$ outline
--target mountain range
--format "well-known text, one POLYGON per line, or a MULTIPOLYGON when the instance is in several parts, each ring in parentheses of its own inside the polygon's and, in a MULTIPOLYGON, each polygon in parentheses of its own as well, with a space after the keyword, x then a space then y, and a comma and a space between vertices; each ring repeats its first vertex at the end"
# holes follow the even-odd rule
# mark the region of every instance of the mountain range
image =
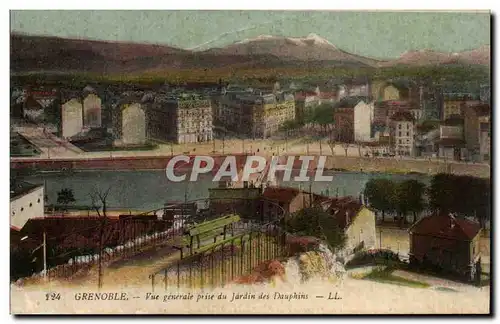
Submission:
POLYGON ((389 60, 376 59, 349 53, 338 48, 325 39, 315 34, 297 38, 267 35, 262 35, 252 39, 246 39, 221 48, 213 48, 203 51, 195 51, 163 45, 88 40, 84 39, 71 39, 47 36, 37 36, 18 34, 11 34, 10 51, 11 72, 38 72, 42 71, 59 72, 131 73, 168 71, 174 69, 202 69, 225 68, 240 69, 290 67, 358 67, 383 68, 397 66, 416 66, 457 64, 490 66, 490 46, 486 45, 476 49, 455 53, 445 53, 428 50, 407 51, 398 58, 389 60))

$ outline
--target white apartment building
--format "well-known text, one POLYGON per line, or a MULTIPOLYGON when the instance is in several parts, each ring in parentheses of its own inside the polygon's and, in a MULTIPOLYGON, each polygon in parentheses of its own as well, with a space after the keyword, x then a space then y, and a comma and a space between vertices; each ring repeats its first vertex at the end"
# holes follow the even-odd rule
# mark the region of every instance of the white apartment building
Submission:
POLYGON ((101 121, 101 100, 96 94, 90 93, 84 98, 83 103, 83 116, 84 126, 90 128, 97 128, 101 127, 102 122, 101 121))
POLYGON ((29 219, 37 217, 44 217, 44 185, 35 185, 30 183, 14 181, 11 185, 10 192, 10 227, 18 230, 22 229, 29 219))
POLYGON ((374 114, 374 103, 365 103, 365 101, 360 101, 354 108, 354 138, 356 142, 367 142, 371 140, 371 126, 373 122, 374 114))
POLYGON ((394 114, 391 119, 391 142, 394 148, 395 153, 398 155, 412 156, 414 152, 414 121, 413 117, 411 113, 406 111, 401 111, 394 114))
POLYGON ((62 105, 62 110, 61 114, 62 120, 62 138, 69 138, 81 132, 83 128, 83 124, 82 103, 78 99, 74 98, 67 102, 62 105))

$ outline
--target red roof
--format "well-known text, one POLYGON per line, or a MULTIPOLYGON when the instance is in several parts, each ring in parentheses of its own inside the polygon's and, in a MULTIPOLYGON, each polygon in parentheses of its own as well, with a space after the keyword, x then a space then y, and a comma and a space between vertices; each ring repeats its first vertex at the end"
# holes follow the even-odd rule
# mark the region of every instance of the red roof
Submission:
POLYGON ((410 233, 428 236, 442 237, 445 238, 462 241, 470 241, 478 234, 481 228, 479 224, 465 219, 457 218, 449 214, 436 214, 434 215, 423 218, 410 228, 410 233))
POLYGON ((320 92, 320 98, 323 99, 335 99, 337 97, 337 93, 335 92, 320 92))
POLYGON ((488 104, 480 103, 476 103, 474 104, 470 104, 469 106, 470 108, 475 110, 476 114, 479 116, 487 116, 491 115, 491 106, 488 104))
POLYGON ((300 191, 298 189, 287 187, 267 187, 264 192, 263 195, 264 198, 275 201, 287 203, 291 202, 295 197, 299 195, 300 191))
POLYGON ((354 220, 360 210, 363 206, 358 199, 350 196, 335 198, 316 195, 315 198, 317 202, 321 203, 324 209, 331 212, 336 220, 338 224, 342 229, 346 229, 354 220))
POLYGON ((414 121, 413 115, 410 112, 406 111, 397 111, 392 115, 391 120, 396 121, 414 121))
POLYGON ((311 91, 301 91, 303 92, 298 92, 295 94, 295 98, 296 100, 300 99, 304 99, 308 97, 313 97, 317 95, 315 92, 311 91))

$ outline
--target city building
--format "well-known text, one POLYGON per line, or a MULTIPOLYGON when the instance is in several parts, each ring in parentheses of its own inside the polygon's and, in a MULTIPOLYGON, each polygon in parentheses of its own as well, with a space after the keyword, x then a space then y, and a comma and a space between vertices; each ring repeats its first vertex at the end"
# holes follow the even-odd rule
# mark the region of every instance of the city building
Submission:
POLYGON ((374 118, 374 103, 372 102, 368 103, 362 100, 355 105, 354 110, 354 141, 359 142, 369 142, 371 139, 371 126, 373 122, 374 118))
POLYGON ((416 123, 422 120, 424 115, 424 111, 422 109, 415 107, 416 108, 412 108, 409 110, 413 117, 416 123))
POLYGON ((35 88, 27 87, 22 97, 24 100, 22 109, 24 118, 38 124, 42 124, 45 126, 57 129, 57 123, 60 117, 59 107, 57 106, 59 93, 56 89, 42 88, 35 88))
POLYGON ((371 89, 371 95, 375 101, 396 101, 407 100, 409 95, 409 91, 408 86, 406 83, 400 81, 384 80, 376 80, 372 82, 371 89))
POLYGON ((391 138, 391 142, 393 147, 396 154, 399 155, 413 156, 414 152, 414 119, 411 113, 407 111, 397 111, 391 118, 390 126, 391 138))
POLYGON ((336 132, 336 139, 341 142, 348 143, 354 142, 355 140, 369 139, 371 134, 371 125, 373 121, 374 108, 370 97, 358 96, 353 97, 346 97, 335 104, 333 112, 334 116, 334 125, 336 132), (358 139, 356 139, 356 132, 358 139))
POLYGON ((336 140, 343 143, 350 143, 354 142, 354 106, 358 103, 347 103, 344 98, 339 105, 334 108, 334 128, 336 133, 335 136, 336 140))
POLYGON ((102 125, 102 117, 101 100, 97 94, 97 93, 92 87, 88 86, 83 89, 83 124, 84 128, 100 128, 102 125))
POLYGON ((61 107, 61 129, 62 137, 67 139, 72 137, 82 132, 83 126, 83 112, 81 100, 74 98, 64 103, 61 107))
POLYGON ((438 152, 439 148, 437 143, 440 138, 440 129, 435 129, 423 134, 417 134, 415 137, 415 156, 428 157, 436 157, 438 152))
POLYGON ((491 128, 490 115, 483 115, 485 116, 480 116, 478 121, 479 123, 479 129, 480 155, 481 161, 486 162, 490 162, 491 156, 491 128))
MULTIPOLYGON (((343 91, 343 97, 371 97, 371 92, 370 81, 366 78, 354 78, 356 79, 346 80, 343 85, 340 86, 339 90, 343 91)), ((340 100, 343 98, 337 98, 340 100)))
POLYGON ((465 107, 463 111, 464 119, 464 137, 466 145, 468 157, 473 161, 484 161, 484 155, 479 152, 481 152, 480 148, 481 138, 482 133, 480 128, 487 129, 489 126, 489 121, 487 121, 488 126, 486 126, 480 122, 480 119, 484 120, 486 116, 486 118, 490 115, 491 111, 490 105, 485 103, 477 104, 472 104, 468 103, 465 107))
POLYGON ((488 103, 489 104, 491 100, 491 88, 490 84, 481 84, 480 87, 480 101, 484 103, 488 103))
POLYGON ((341 254, 348 256, 360 250, 375 248, 377 240, 376 239, 375 213, 360 202, 360 200, 353 197, 342 197, 338 198, 324 197, 327 199, 321 199, 320 205, 322 209, 330 213, 336 219, 339 226, 346 235, 346 240, 345 245, 341 254))
POLYGON ((320 99, 317 93, 312 91, 299 91, 295 93, 295 118, 299 123, 303 123, 306 119, 306 116, 310 115, 313 112, 314 108, 318 106, 320 102, 320 99))
POLYGON ((464 120, 458 116, 455 115, 455 117, 450 118, 442 122, 439 127, 440 135, 439 140, 436 142, 439 146, 439 157, 448 159, 459 160, 465 158, 464 124, 464 120))
POLYGON ((150 109, 148 111, 148 129, 150 137, 158 140, 179 143, 193 143, 213 141, 213 112, 211 100, 207 98, 193 94, 184 93, 179 95, 159 95, 155 97, 150 109))
POLYGON ((263 214, 278 215, 284 211, 288 215, 292 214, 312 205, 312 194, 290 187, 266 187, 262 194, 263 202, 263 214))
POLYGON ((142 145, 147 142, 146 129, 146 115, 145 108, 141 100, 141 96, 135 96, 131 95, 125 97, 116 104, 113 115, 113 126, 114 146, 127 146, 142 145))
POLYGON ((229 213, 236 213, 245 217, 254 219, 263 220, 262 217, 269 216, 262 214, 261 203, 260 199, 262 192, 262 188, 256 187, 251 183, 245 182, 242 187, 234 187, 230 181, 220 181, 218 187, 212 188, 209 189, 209 210, 212 215, 221 215, 229 213))
POLYGON ((463 116, 463 113, 466 106, 480 103, 480 100, 474 100, 474 97, 472 95, 465 93, 450 93, 444 95, 443 100, 442 120, 446 120, 450 118, 454 115, 459 116, 463 116))
POLYGON ((390 100, 388 101, 376 101, 374 105, 374 117, 373 119, 374 123, 381 125, 389 125, 390 120, 395 113, 400 112, 409 112, 411 115, 411 110, 416 106, 408 101, 394 101, 390 100))
POLYGON ((481 255, 480 250, 480 237, 481 229, 478 223, 473 222, 463 218, 457 218, 450 214, 441 213, 422 218, 418 221, 409 229, 410 241, 410 264, 414 266, 437 267, 444 271, 452 272, 470 280, 475 279, 477 269, 479 268, 481 255))
POLYGON ((256 138, 267 138, 277 133, 286 120, 295 120, 295 99, 293 94, 286 92, 267 93, 257 90, 249 90, 225 95, 221 101, 221 121, 224 127, 231 132, 241 135, 256 138))
POLYGON ((23 228, 29 219, 44 217, 44 186, 16 180, 11 178, 10 185, 10 227, 15 230, 18 231, 23 228))

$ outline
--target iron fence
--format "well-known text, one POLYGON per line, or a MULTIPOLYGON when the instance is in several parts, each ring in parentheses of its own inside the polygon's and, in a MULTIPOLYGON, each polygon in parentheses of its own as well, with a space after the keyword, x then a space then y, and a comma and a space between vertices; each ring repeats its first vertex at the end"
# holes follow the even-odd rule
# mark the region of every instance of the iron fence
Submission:
MULTIPOLYGON (((235 275, 241 275, 257 263, 279 255, 283 247, 278 234, 268 230, 277 229, 280 221, 285 215, 283 208, 274 202, 263 199, 228 199, 220 198, 207 209, 187 212, 185 208, 186 203, 171 204, 159 209, 137 215, 122 215, 119 219, 111 220, 87 217, 77 219, 52 217, 42 224, 35 223, 30 230, 30 242, 21 242, 14 254, 22 254, 19 258, 11 256, 11 279, 15 280, 41 272, 43 268, 43 249, 39 248, 33 255, 32 250, 43 241, 41 234, 45 231, 47 235, 47 253, 46 258, 48 269, 46 274, 49 279, 68 278, 87 271, 100 263, 106 265, 121 259, 131 258, 146 250, 160 246, 174 245, 175 241, 183 235, 187 225, 213 219, 228 213, 239 213, 246 208, 249 217, 242 216, 243 220, 232 225, 231 232, 232 239, 221 244, 211 245, 209 249, 183 259, 178 267, 182 271, 181 265, 190 264, 207 266, 207 261, 217 265, 226 262, 229 251, 236 256, 243 255, 253 257, 238 268, 234 265, 229 266, 234 275, 227 277, 227 272, 224 281, 232 280, 235 275), (180 206, 174 213, 166 213, 167 209, 176 205, 180 206), (275 208, 263 209, 264 204, 276 205, 275 208), (259 254, 255 256, 252 246, 259 254), (37 260, 33 264, 31 255, 37 260)), ((164 281, 168 283, 172 267, 164 270, 164 281)), ((191 269, 191 273, 197 269, 207 277, 206 269, 198 266, 191 269)), ((207 199, 190 200, 189 203, 203 202, 205 206, 209 205, 207 199)), ((177 252, 172 248, 172 254, 177 252)))
POLYGON ((250 226, 244 231, 236 234, 229 239, 220 243, 213 244, 201 249, 198 253, 192 254, 178 260, 162 270, 150 275, 152 290, 159 289, 202 288, 223 286, 242 276, 249 274, 255 267, 267 261, 282 257, 286 254, 286 234, 275 221, 261 226, 250 226))

